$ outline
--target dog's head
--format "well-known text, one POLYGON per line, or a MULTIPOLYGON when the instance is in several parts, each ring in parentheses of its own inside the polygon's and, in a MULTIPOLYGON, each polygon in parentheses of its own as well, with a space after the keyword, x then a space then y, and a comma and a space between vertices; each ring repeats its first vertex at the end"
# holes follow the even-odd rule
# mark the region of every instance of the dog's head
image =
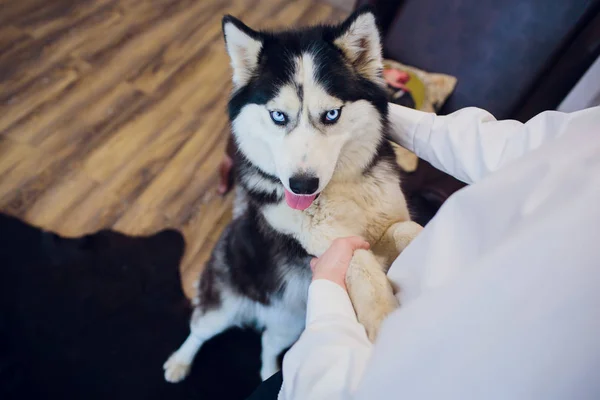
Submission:
POLYGON ((255 31, 229 15, 223 18, 223 31, 233 70, 234 92, 229 104, 229 112, 234 134, 240 150, 249 160, 264 172, 278 178, 284 186, 288 206, 298 209, 306 209, 320 192, 333 180, 353 179, 372 162, 379 144, 383 139, 383 132, 387 119, 387 101, 381 78, 382 62, 380 37, 375 18, 370 9, 361 9, 338 26, 322 26, 276 33, 255 31))

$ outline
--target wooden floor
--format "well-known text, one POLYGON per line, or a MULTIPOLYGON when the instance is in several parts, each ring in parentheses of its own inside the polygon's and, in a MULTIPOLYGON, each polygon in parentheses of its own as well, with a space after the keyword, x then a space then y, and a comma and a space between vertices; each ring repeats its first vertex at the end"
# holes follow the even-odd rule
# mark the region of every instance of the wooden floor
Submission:
POLYGON ((135 235, 149 234, 165 228, 178 228, 186 237, 186 253, 181 265, 184 289, 190 295, 192 282, 200 271, 222 229, 230 221, 231 196, 222 199, 216 193, 217 171, 229 129, 225 109, 230 88, 228 60, 221 37, 221 16, 226 13, 238 16, 251 26, 266 28, 299 25, 340 19, 343 14, 327 5, 305 0, 0 0, 0 212, 16 216, 32 224, 69 236, 77 236, 104 228, 108 228, 135 235))

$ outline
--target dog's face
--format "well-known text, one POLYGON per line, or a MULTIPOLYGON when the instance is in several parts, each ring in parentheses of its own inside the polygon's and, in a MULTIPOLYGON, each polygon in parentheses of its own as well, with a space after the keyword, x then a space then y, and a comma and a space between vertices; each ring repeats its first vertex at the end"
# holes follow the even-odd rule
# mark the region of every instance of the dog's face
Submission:
POLYGON ((250 161, 266 173, 277 177, 283 184, 288 205, 297 209, 306 209, 332 179, 350 179, 363 171, 372 160, 383 137, 383 129, 387 116, 387 101, 381 85, 382 60, 380 38, 375 18, 370 11, 358 11, 339 26, 310 28, 293 32, 267 33, 254 31, 235 18, 227 16, 223 19, 223 29, 227 48, 233 69, 234 92, 229 104, 229 111, 234 134, 240 150, 250 161))

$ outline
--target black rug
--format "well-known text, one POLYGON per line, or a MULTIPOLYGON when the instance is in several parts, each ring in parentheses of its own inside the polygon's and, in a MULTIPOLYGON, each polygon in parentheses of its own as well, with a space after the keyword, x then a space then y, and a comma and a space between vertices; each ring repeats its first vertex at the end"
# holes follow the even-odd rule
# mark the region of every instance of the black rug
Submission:
POLYGON ((164 231, 149 237, 129 237, 109 230, 76 239, 66 239, 30 226, 16 219, 0 214, 0 399, 171 399, 244 399, 259 383, 259 359, 260 343, 257 333, 233 329, 205 344, 197 357, 190 375, 182 384, 169 384, 163 380, 162 365, 170 353, 180 345, 188 333, 189 305, 180 287, 179 264, 185 247, 182 235, 175 231, 164 231))

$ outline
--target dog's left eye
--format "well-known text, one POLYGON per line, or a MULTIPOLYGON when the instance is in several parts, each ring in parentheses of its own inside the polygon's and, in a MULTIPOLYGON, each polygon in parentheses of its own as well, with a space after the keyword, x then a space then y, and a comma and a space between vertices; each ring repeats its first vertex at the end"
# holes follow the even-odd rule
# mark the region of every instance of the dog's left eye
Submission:
POLYGON ((285 114, 283 112, 275 110, 276 111, 271 111, 270 114, 271 118, 275 124, 280 125, 285 125, 287 122, 287 118, 285 114))
POLYGON ((341 108, 339 109, 333 109, 326 112, 323 116, 323 123, 327 124, 331 124, 336 122, 339 118, 341 114, 341 108))

